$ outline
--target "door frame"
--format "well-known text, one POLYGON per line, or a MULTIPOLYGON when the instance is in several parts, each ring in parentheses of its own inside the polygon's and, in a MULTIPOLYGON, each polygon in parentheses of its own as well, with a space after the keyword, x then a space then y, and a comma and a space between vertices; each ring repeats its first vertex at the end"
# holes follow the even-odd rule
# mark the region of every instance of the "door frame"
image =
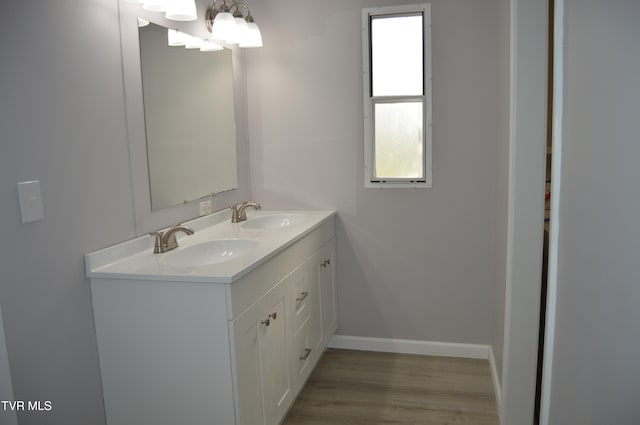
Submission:
POLYGON ((548 5, 546 1, 534 0, 510 0, 510 86, 508 215, 503 364, 502 373, 502 399, 500 417, 502 425, 532 425, 534 410, 540 304, 544 207, 547 109, 547 69, 548 5))

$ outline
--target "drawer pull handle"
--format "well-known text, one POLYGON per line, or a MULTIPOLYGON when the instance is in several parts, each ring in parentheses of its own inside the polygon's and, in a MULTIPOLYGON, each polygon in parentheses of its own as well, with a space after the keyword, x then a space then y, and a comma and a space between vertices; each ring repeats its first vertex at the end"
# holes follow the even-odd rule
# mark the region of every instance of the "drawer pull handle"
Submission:
POLYGON ((325 267, 325 268, 329 265, 331 264, 331 260, 329 259, 326 260, 320 264, 322 266, 320 267, 325 267))
POLYGON ((278 313, 274 312, 270 314, 269 314, 267 318, 266 319, 261 321, 261 324, 265 324, 263 325, 268 326, 270 325, 270 320, 273 319, 275 320, 277 316, 277 314, 278 313))
POLYGON ((307 348, 303 351, 305 351, 304 355, 300 356, 299 359, 302 360, 307 360, 312 351, 311 349, 307 348))
POLYGON ((296 301, 303 301, 309 294, 309 292, 305 291, 303 292, 301 292, 300 297, 296 298, 296 301))

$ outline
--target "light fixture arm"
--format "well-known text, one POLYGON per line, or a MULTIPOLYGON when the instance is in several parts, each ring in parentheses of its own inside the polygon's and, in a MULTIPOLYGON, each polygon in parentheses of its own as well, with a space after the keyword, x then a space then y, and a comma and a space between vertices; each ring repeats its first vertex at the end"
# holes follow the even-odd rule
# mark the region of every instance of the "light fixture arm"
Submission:
POLYGON ((211 7, 207 10, 205 18, 205 22, 208 30, 211 31, 215 17, 218 13, 223 12, 227 12, 231 13, 231 11, 235 6, 235 12, 233 12, 233 17, 238 17, 245 18, 240 9, 241 6, 247 9, 247 16, 246 18, 247 22, 255 22, 251 14, 249 6, 247 4, 233 0, 230 0, 232 4, 228 6, 227 4, 227 0, 214 0, 211 7), (221 3, 219 7, 220 8, 216 8, 216 2, 221 3))
POLYGON ((236 12, 233 13, 235 18, 237 13, 239 14, 237 17, 244 17, 239 11, 239 6, 244 6, 247 10, 247 14, 245 20, 249 23, 254 23, 255 21, 252 15, 251 16, 250 8, 245 4, 246 3, 233 1, 234 4, 230 7, 236 7, 236 12))
MULTIPOLYGON (((241 14, 238 16, 243 16, 239 10, 239 7, 242 6, 246 8, 247 10, 247 16, 251 16, 250 9, 246 3, 233 1, 233 3, 230 7, 230 9, 234 7, 236 8, 236 12, 241 14)), ((234 16, 236 16, 235 14, 234 12, 234 16)))
MULTIPOLYGON (((232 6, 233 8, 233 5, 229 6, 227 6, 227 0, 213 0, 211 7, 213 9, 223 11, 229 11, 232 6), (219 9, 217 8, 216 7, 216 3, 220 3, 220 5, 219 9)), ((229 0, 232 2, 234 2, 234 0, 229 0)))

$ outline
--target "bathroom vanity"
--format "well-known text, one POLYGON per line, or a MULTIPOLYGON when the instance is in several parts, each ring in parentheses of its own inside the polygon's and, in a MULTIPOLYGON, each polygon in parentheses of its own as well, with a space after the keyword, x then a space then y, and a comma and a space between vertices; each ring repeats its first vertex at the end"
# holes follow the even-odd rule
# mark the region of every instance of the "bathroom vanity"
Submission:
POLYGON ((178 249, 155 255, 153 237, 146 236, 85 255, 87 275, 90 279, 107 421, 108 425, 152 424, 219 425, 276 425, 280 423, 313 369, 337 326, 335 278, 335 211, 311 211, 289 212, 257 211, 249 213, 247 222, 231 224, 231 211, 227 210, 184 224, 196 231, 192 236, 178 235, 178 249))

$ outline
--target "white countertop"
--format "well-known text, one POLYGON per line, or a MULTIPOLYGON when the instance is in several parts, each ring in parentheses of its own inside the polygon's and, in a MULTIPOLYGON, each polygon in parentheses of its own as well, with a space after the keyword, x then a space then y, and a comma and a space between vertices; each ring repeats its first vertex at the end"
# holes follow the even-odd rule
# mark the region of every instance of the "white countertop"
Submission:
POLYGON ((277 214, 305 214, 305 219, 301 222, 287 227, 275 229, 250 229, 243 226, 247 222, 231 224, 229 209, 184 223, 195 231, 194 235, 188 236, 181 233, 176 234, 179 245, 177 249, 161 254, 153 254, 154 238, 147 235, 84 255, 87 278, 97 278, 139 280, 176 281, 214 283, 233 283, 316 228, 321 224, 335 215, 335 211, 322 210, 298 211, 247 211, 248 221, 263 216, 277 214), (176 266, 165 263, 162 257, 205 241, 229 238, 257 240, 257 245, 244 255, 220 263, 197 266, 176 266))

